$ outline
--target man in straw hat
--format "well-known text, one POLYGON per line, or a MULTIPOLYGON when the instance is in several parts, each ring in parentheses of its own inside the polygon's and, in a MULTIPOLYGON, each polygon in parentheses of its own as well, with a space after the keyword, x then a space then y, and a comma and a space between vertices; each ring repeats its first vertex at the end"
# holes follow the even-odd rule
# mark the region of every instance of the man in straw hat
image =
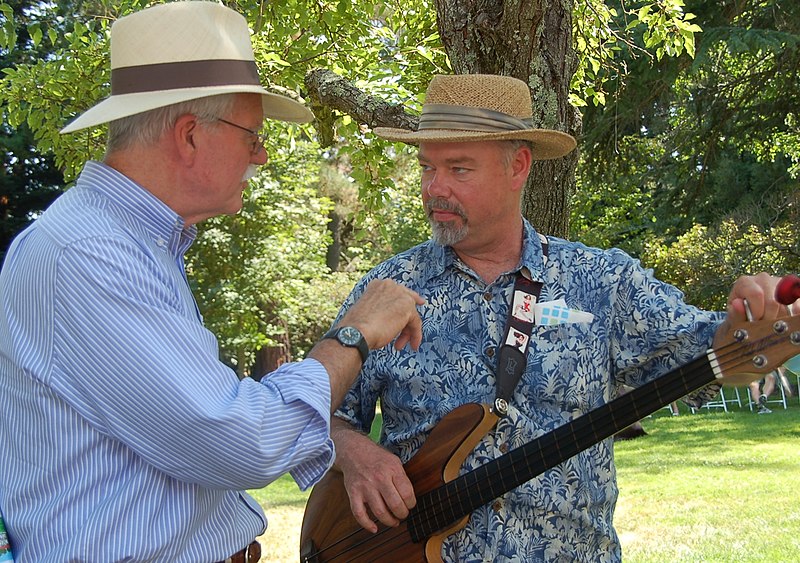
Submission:
POLYGON ((237 213, 251 169, 268 161, 259 131, 265 117, 302 123, 312 118, 309 110, 293 100, 267 92, 259 81, 245 18, 218 3, 185 1, 156 6, 117 20, 111 31, 112 95, 66 126, 66 133, 108 122, 108 148, 103 162, 88 162, 77 182, 12 244, 0 276, 0 438, 0 503, 13 551, 19 561, 170 562, 258 561, 260 546, 253 540, 266 529, 266 520, 260 505, 242 491, 262 487, 289 471, 303 489, 318 481, 332 462, 329 416, 351 384, 370 349, 392 341, 417 346, 421 337, 416 294, 390 281, 374 283, 340 323, 341 330, 317 344, 305 361, 284 365, 261 381, 241 380, 219 360, 217 341, 204 327, 184 275, 183 256, 196 235, 195 223, 215 215, 237 213))
MULTIPOLYGON (((422 200, 432 228, 432 239, 380 264, 358 284, 340 312, 343 316, 372 280, 391 278, 422 295, 423 342, 417 353, 391 346, 373 351, 331 425, 337 452, 336 467, 342 472, 355 521, 374 532, 378 524, 396 525, 416 503, 413 487, 402 466, 417 452, 440 419, 464 403, 492 404, 499 421, 470 452, 460 467, 464 474, 615 398, 623 385, 639 386, 707 350, 724 316, 687 306, 678 290, 653 278, 650 272, 619 250, 603 251, 553 237, 541 237, 521 215, 520 197, 533 160, 560 158, 574 149, 575 139, 563 132, 533 128, 531 100, 527 84, 510 77, 486 75, 435 76, 429 85, 417 131, 379 128, 374 131, 381 138, 418 145, 422 200), (519 316, 509 314, 539 287, 533 323, 518 325, 519 316), (517 356, 505 335, 524 328, 530 332, 526 353, 517 356), (381 447, 362 434, 370 429, 379 398, 382 416, 381 447)), ((464 527, 444 539, 440 554, 445 561, 619 561, 621 548, 611 522, 617 495, 611 437, 475 510, 464 527)), ((731 291, 729 314, 735 321, 744 319, 743 297, 748 299, 754 318, 777 315, 779 308, 773 297, 776 279, 765 274, 738 280, 731 291)), ((716 394, 718 385, 696 392, 689 400, 696 405, 716 394)), ((498 484, 481 482, 474 489, 498 484)))

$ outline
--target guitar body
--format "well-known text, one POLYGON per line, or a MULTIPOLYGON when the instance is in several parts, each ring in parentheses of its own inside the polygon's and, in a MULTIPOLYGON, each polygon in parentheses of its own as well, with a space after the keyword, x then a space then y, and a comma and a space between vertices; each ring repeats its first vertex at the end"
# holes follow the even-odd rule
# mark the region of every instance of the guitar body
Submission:
MULTIPOLYGON (((301 562, 387 562, 441 562, 441 547, 445 537, 467 524, 468 516, 462 518, 447 528, 419 543, 413 542, 405 520, 396 528, 380 527, 376 535, 364 530, 353 517, 341 472, 332 469, 313 489, 306 506, 300 541, 301 562)), ((463 461, 486 433, 496 424, 497 418, 485 404, 469 403, 454 409, 439 422, 418 452, 404 466, 417 497, 435 489, 458 476, 463 461)))

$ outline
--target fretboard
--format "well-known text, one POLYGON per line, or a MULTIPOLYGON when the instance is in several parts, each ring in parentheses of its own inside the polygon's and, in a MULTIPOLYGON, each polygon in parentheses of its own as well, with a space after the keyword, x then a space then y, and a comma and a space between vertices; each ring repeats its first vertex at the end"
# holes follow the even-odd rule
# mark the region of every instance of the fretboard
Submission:
POLYGON ((709 355, 703 355, 682 367, 625 394, 528 443, 449 482, 417 499, 417 504, 407 519, 412 541, 422 541, 487 503, 614 434, 668 404, 712 382, 715 378, 709 355))

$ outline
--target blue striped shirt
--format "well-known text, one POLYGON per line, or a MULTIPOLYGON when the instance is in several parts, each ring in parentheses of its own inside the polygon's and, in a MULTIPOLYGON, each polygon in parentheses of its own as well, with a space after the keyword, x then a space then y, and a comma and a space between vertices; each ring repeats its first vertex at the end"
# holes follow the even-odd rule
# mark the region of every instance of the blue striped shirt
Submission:
POLYGON ((77 183, 11 244, 0 278, 0 506, 17 561, 219 561, 242 548, 266 529, 266 517, 257 502, 242 491, 262 487, 289 471, 302 489, 315 483, 333 462, 333 447, 329 437, 330 388, 326 369, 313 359, 285 365, 261 381, 242 380, 219 360, 217 339, 204 327, 184 274, 183 255, 197 232, 153 195, 102 163, 88 162, 77 183))

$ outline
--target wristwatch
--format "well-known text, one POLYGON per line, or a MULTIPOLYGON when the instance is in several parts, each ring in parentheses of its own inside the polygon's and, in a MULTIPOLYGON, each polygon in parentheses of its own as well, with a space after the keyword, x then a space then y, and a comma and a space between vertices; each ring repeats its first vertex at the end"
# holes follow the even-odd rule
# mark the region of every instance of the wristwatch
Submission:
POLYGON ((360 354, 363 364, 366 360, 369 352, 369 348, 365 339, 359 330, 351 326, 343 326, 331 330, 324 335, 323 339, 334 338, 343 346, 357 348, 360 354))

